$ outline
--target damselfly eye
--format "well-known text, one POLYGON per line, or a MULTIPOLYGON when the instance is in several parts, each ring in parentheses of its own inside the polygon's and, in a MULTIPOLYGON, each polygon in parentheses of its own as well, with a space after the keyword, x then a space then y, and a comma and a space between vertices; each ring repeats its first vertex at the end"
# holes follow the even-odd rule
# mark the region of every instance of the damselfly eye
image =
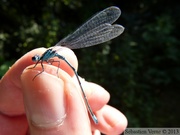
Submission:
POLYGON ((38 55, 36 55, 32 57, 32 61, 37 62, 40 58, 40 56, 38 55))

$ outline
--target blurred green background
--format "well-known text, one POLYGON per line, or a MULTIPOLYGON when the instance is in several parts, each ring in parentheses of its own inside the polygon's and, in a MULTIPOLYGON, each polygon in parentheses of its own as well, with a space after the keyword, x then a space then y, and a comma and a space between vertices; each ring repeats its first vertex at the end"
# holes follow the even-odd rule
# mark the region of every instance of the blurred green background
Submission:
POLYGON ((86 20, 97 12, 102 10, 107 7, 114 5, 120 7, 122 14, 116 23, 123 25, 125 29, 124 33, 119 37, 104 44, 78 50, 74 50, 79 60, 79 75, 89 81, 95 82, 101 85, 111 93, 111 99, 109 104, 122 111, 128 119, 129 127, 176 127, 180 126, 180 97, 179 99, 180 91, 180 35, 178 31, 180 24, 180 1, 160 0, 143 1, 139 0, 97 0, 50 0, 0 0, 0 76, 2 77, 11 65, 19 58, 27 52, 38 47, 49 47, 54 45, 61 39, 70 33, 82 24, 86 20))

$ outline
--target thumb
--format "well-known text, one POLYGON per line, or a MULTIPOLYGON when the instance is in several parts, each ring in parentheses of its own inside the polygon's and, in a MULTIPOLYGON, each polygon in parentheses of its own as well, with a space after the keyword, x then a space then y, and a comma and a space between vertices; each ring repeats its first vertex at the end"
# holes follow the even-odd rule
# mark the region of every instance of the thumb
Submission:
POLYGON ((23 89, 22 88, 23 93, 24 103, 27 117, 30 129, 30 134, 36 135, 37 134, 49 135, 63 134, 67 134, 82 135, 91 133, 90 124, 88 121, 88 116, 79 93, 77 88, 72 79, 67 73, 60 69, 58 73, 59 77, 58 79, 56 73, 57 69, 58 68, 50 65, 44 64, 45 73, 43 72, 32 81, 33 77, 39 73, 42 69, 40 65, 33 69, 25 69, 21 76, 21 81, 23 89))

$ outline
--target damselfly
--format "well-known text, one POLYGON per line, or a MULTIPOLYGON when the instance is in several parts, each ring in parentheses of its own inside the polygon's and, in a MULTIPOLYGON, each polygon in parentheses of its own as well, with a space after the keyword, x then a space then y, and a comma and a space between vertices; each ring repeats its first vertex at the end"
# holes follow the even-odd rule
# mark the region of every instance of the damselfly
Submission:
POLYGON ((44 71, 43 62, 51 63, 52 64, 54 62, 58 62, 60 65, 60 61, 55 61, 51 58, 57 57, 62 60, 63 60, 71 67, 75 74, 82 92, 85 103, 90 115, 95 123, 97 124, 98 122, 97 118, 93 112, 89 104, 83 88, 79 79, 78 74, 73 66, 67 61, 65 57, 63 57, 60 53, 61 48, 57 46, 63 46, 67 47, 71 49, 75 49, 87 47, 99 44, 110 40, 118 36, 124 31, 124 27, 120 25, 116 24, 111 25, 118 19, 121 13, 120 9, 118 7, 112 6, 103 10, 96 14, 87 21, 75 31, 74 32, 58 42, 56 45, 50 48, 41 55, 36 55, 32 57, 32 60, 37 63, 32 68, 36 67, 38 63, 40 63, 42 67, 42 71, 36 75, 33 79, 33 80, 40 74, 44 71))

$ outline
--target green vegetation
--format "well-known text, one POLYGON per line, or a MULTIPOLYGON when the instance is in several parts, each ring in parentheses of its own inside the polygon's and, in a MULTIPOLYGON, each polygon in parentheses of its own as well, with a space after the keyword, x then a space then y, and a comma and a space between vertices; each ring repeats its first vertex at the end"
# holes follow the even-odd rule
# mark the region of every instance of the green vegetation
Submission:
POLYGON ((176 127, 180 126, 180 109, 179 105, 180 85, 180 44, 178 28, 180 27, 180 3, 168 0, 136 1, 125 1, 121 0, 117 1, 91 0, 92 1, 80 0, 43 0, 45 1, 29 0, 25 1, 21 0, 0 0, 0 75, 1 77, 16 60, 32 49, 39 47, 48 47, 52 46, 62 38, 74 30, 92 15, 101 10, 112 5, 118 6, 122 10, 122 14, 120 18, 116 23, 121 24, 125 27, 125 32, 119 37, 102 45, 76 50, 74 50, 79 60, 79 69, 78 73, 87 80, 95 82, 101 85, 111 93, 111 97, 110 104, 123 112, 127 116, 130 127, 176 127))

